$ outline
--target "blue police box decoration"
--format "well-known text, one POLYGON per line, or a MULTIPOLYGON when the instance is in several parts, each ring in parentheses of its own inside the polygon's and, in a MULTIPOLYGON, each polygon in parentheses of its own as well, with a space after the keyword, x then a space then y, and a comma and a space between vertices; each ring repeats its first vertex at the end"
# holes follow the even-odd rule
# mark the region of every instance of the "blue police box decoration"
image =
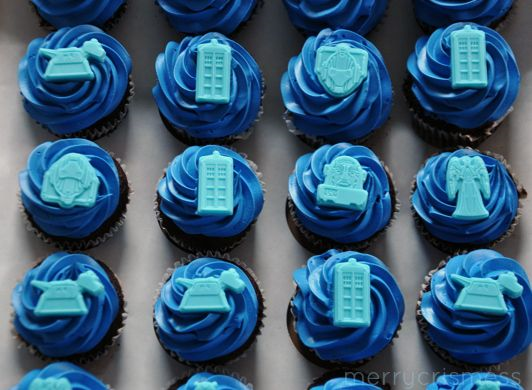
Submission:
POLYGON ((476 382, 475 381, 476 390, 500 390, 501 386, 500 382, 496 381, 486 381, 480 380, 476 382))
POLYGON ((31 383, 28 390, 71 390, 73 389, 71 384, 67 378, 35 378, 31 383))
POLYGON ((218 383, 214 381, 199 381, 194 384, 194 390, 217 390, 218 388, 218 383))
POLYGON ((488 83, 487 76, 486 45, 485 32, 472 27, 471 25, 465 25, 462 29, 453 31, 450 36, 451 44, 451 80, 453 89, 469 88, 480 89, 487 87, 488 83))
POLYGON ((233 215, 233 158, 226 156, 222 156, 219 151, 214 151, 211 155, 203 156, 199 158, 198 168, 199 172, 198 189, 198 203, 197 214, 201 216, 206 216, 233 215))
POLYGON ((196 69, 196 93, 195 98, 196 102, 203 102, 223 104, 229 102, 230 98, 230 93, 232 54, 232 49, 228 44, 219 43, 217 39, 213 39, 208 43, 198 45, 198 51, 196 69))

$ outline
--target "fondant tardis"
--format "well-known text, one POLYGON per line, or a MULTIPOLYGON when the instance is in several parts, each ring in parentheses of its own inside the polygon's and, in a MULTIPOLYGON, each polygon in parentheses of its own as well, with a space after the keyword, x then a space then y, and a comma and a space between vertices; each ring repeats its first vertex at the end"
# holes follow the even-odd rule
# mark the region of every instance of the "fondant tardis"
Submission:
POLYGON ((197 214, 202 216, 217 215, 233 215, 233 161, 232 157, 222 156, 218 151, 214 151, 211 155, 199 157, 199 162, 198 203, 197 214))
POLYGON ((72 386, 68 379, 64 378, 35 378, 31 383, 28 390, 72 390, 72 386))
POLYGON ((451 44, 451 80, 453 89, 468 88, 482 89, 486 87, 488 83, 487 76, 486 46, 485 35, 484 31, 479 30, 467 24, 463 29, 453 31, 450 36, 451 44))
POLYGON ((203 381, 199 381, 194 384, 194 390, 217 390, 218 388, 218 384, 217 382, 203 381))
POLYGON ((195 100, 198 102, 219 103, 218 104, 228 103, 230 98, 232 51, 230 46, 219 42, 213 38, 209 43, 205 43, 198 46, 198 53, 196 71, 196 91, 195 100))

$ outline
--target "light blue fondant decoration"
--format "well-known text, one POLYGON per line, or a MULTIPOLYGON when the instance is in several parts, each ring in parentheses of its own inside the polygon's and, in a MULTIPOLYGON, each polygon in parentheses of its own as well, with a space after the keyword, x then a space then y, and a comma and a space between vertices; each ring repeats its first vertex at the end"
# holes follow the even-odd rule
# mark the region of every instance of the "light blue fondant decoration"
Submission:
POLYGON ((35 378, 31 383, 28 390, 72 390, 72 386, 67 378, 35 378))
POLYGON ((41 199, 46 202, 58 204, 62 208, 71 208, 75 206, 91 207, 95 204, 98 192, 99 182, 96 171, 90 163, 89 159, 83 155, 75 153, 71 153, 65 155, 51 165, 45 174, 41 191, 41 199))
POLYGON ((318 48, 316 56, 315 71, 321 84, 329 94, 335 97, 344 97, 349 95, 355 91, 366 78, 368 73, 368 51, 361 49, 352 47, 344 42, 333 46, 322 46, 318 48))
POLYGON ((333 309, 334 313, 333 324, 338 327, 358 328, 367 327, 371 325, 370 310, 370 295, 371 291, 370 278, 370 266, 357 262, 356 259, 349 259, 348 262, 335 265, 334 270, 334 288, 333 309))
POLYGON ((219 42, 214 38, 208 43, 198 45, 198 51, 196 71, 196 93, 195 98, 196 102, 220 103, 224 104, 230 102, 231 70, 232 54, 230 46, 219 42))
POLYGON ((39 55, 50 59, 43 77, 47 81, 55 81, 59 82, 74 81, 82 81, 93 80, 95 76, 93 71, 89 63, 91 59, 101 63, 106 59, 106 54, 105 50, 101 44, 96 38, 84 42, 81 48, 75 47, 55 49, 39 48, 39 55))
POLYGON ((69 279, 48 282, 36 280, 31 280, 31 285, 43 291, 34 312, 36 316, 46 317, 51 316, 82 316, 87 314, 88 310, 82 293, 85 293, 94 296, 101 296, 104 292, 104 286, 98 277, 94 272, 89 270, 79 275, 77 281, 69 279))
POLYGON ((239 294, 243 292, 245 288, 245 284, 238 273, 235 269, 224 270, 218 277, 199 278, 195 279, 178 278, 176 281, 179 285, 185 286, 187 289, 178 308, 179 312, 188 313, 230 312, 230 307, 225 292, 227 289, 239 294))
POLYGON ((485 219, 489 216, 489 211, 485 208, 483 199, 489 200, 491 195, 489 174, 482 158, 478 156, 471 157, 465 156, 463 157, 452 157, 449 161, 446 174, 446 189, 449 200, 454 201, 458 195, 457 205, 452 215, 453 218, 473 221, 485 219))
POLYGON ((476 382, 475 381, 476 390, 500 390, 500 382, 496 381, 484 381, 480 380, 476 382))
POLYGON ((362 211, 366 209, 368 197, 368 192, 362 188, 367 177, 367 173, 362 167, 356 158, 348 156, 338 156, 331 163, 324 166, 324 183, 318 185, 317 192, 317 201, 318 205, 349 209, 362 211))
POLYGON ((508 313, 508 309, 503 294, 513 299, 519 298, 523 292, 523 286, 520 285, 514 273, 507 272, 500 275, 496 280, 491 278, 470 278, 455 274, 451 274, 451 279, 463 287, 455 304, 455 309, 485 314, 501 316, 508 313))
POLYGON ((194 390, 217 390, 218 388, 218 382, 202 381, 200 382, 196 382, 194 385, 194 390))
POLYGON ((488 83, 487 76, 486 45, 485 32, 480 30, 474 29, 470 25, 466 25, 463 29, 454 31, 450 34, 451 44, 451 80, 453 89, 472 88, 479 89, 487 87, 488 83))
POLYGON ((214 151, 211 155, 199 157, 198 203, 197 214, 202 216, 219 215, 233 215, 233 161, 232 157, 222 156, 218 151, 214 151))

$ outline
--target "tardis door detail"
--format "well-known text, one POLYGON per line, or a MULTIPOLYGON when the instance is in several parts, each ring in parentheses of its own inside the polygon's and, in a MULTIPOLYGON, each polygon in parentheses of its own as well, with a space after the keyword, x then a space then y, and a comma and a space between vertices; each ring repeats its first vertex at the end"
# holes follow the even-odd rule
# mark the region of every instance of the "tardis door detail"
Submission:
POLYGON ((214 151, 212 155, 200 157, 199 162, 198 210, 197 208, 197 214, 202 216, 215 215, 233 215, 233 158, 220 155, 219 151, 214 151))
POLYGON ((228 103, 230 99, 231 65, 232 60, 231 49, 229 45, 219 43, 215 38, 209 43, 202 44, 198 46, 198 53, 196 71, 196 93, 195 98, 196 102, 203 102, 223 104, 228 103))
POLYGON ((484 31, 473 29, 470 25, 466 25, 463 29, 451 32, 451 80, 453 89, 468 88, 474 88, 479 89, 484 88, 488 85, 487 74, 486 49, 485 35, 484 31))

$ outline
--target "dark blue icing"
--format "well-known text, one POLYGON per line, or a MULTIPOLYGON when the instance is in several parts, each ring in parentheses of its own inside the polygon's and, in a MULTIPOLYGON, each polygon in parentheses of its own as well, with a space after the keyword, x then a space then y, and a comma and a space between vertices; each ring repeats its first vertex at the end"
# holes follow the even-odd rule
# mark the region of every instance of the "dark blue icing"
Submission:
POLYGON ((84 370, 70 363, 64 362, 60 362, 51 364, 42 369, 33 370, 26 374, 18 384, 10 389, 13 390, 30 390, 32 382, 37 379, 46 379, 50 378, 59 379, 64 378, 68 380, 72 387, 72 390, 108 390, 108 386, 87 371, 84 370))
POLYGON ((296 321, 296 330, 299 338, 304 345, 315 352, 320 359, 345 363, 352 363, 372 357, 384 349, 392 340, 402 320, 405 308, 402 294, 396 281, 384 263, 372 255, 349 251, 343 252, 333 249, 309 259, 305 268, 299 269, 294 272, 294 280, 298 288, 297 293, 292 301, 292 308, 296 321), (334 265, 345 262, 354 257, 359 262, 370 266, 371 294, 371 326, 363 328, 342 328, 333 326, 334 265))
POLYGON ((179 266, 173 273, 171 277, 163 286, 154 308, 154 318, 159 339, 164 346, 180 358, 192 362, 199 362, 211 360, 229 355, 245 345, 253 335, 259 319, 259 301, 256 290, 248 276, 241 268, 234 264, 223 260, 205 257, 197 259, 186 265, 179 266), (242 293, 225 291, 231 310, 225 313, 183 313, 177 310, 187 289, 182 285, 177 283, 177 278, 194 279, 198 278, 217 277, 225 270, 235 269, 246 286, 242 293))
POLYGON ((250 18, 253 11, 258 4, 258 0, 197 0, 193 1, 185 0, 155 0, 167 16, 170 23, 177 31, 186 33, 197 34, 209 31, 217 31, 225 34, 229 34, 235 31, 239 26, 250 18))
POLYGON ((70 0, 63 1, 51 0, 31 0, 31 1, 43 19, 57 28, 87 24, 101 26, 115 15, 117 11, 125 2, 125 0, 86 0, 82 1, 70 0))
POLYGON ((388 0, 339 1, 305 0, 284 0, 289 16, 293 24, 299 29, 309 33, 317 33, 323 29, 328 28, 342 28, 353 31, 364 36, 373 29, 379 22, 383 16, 388 5, 388 0))
POLYGON ((479 245, 491 243, 501 237, 510 227, 518 212, 519 202, 519 197, 516 185, 504 164, 495 158, 480 153, 470 149, 461 149, 454 152, 445 152, 428 159, 423 168, 416 174, 416 189, 412 196, 412 205, 428 231, 438 239, 449 242, 479 245), (452 157, 461 157, 463 156, 481 156, 486 166, 490 178, 491 197, 484 204, 489 213, 489 217, 484 219, 475 221, 467 220, 460 220, 452 217, 457 200, 449 201, 446 189, 446 174, 449 161, 452 157))
POLYGON ((295 205, 297 219, 305 228, 314 233, 341 243, 354 243, 366 240, 387 226, 391 218, 393 210, 389 180, 383 165, 375 154, 369 149, 363 146, 356 146, 346 143, 341 143, 334 145, 324 145, 314 152, 302 156, 297 160, 295 170, 290 176, 288 184, 290 197, 295 205), (341 209, 318 205, 316 198, 317 187, 324 181, 323 169, 325 165, 330 163, 337 156, 350 156, 356 158, 368 175, 364 184, 364 188, 368 193, 367 209, 361 211, 346 209, 341 209))
POLYGON ((407 63, 408 73, 413 79, 412 91, 426 113, 446 122, 462 128, 473 129, 501 119, 511 108, 518 95, 520 83, 520 75, 516 60, 511 49, 501 35, 488 27, 473 25, 474 28, 484 31, 486 39, 486 51, 488 87, 479 89, 468 88, 462 89, 453 89, 451 81, 451 51, 450 36, 451 32, 462 29, 465 23, 456 23, 444 29, 438 29, 432 35, 421 37, 416 43, 415 50, 409 57, 407 63))
POLYGON ((205 147, 193 146, 188 148, 174 159, 166 170, 166 175, 159 181, 157 192, 160 198, 160 211, 180 229, 188 234, 198 234, 210 237, 231 237, 237 235, 247 229, 259 215, 262 209, 264 201, 261 184, 255 172, 244 157, 232 150, 224 147, 210 145, 205 147), (233 193, 233 215, 221 215, 201 216, 197 214, 198 200, 198 162, 200 157, 212 154, 214 150, 219 151, 221 155, 233 158, 233 184, 234 188, 233 193))
POLYGON ((532 293, 526 272, 519 263, 492 250, 477 250, 470 253, 453 257, 446 265, 432 276, 430 291, 424 293, 421 302, 422 315, 428 324, 428 333, 433 342, 446 351, 455 359, 473 364, 484 365, 497 364, 508 360, 527 349, 532 340, 532 293), (462 288, 459 284, 451 280, 451 275, 456 274, 467 277, 488 278, 496 278, 504 272, 513 272, 524 291, 520 298, 514 299, 504 296, 509 313, 502 316, 493 316, 467 311, 455 310, 454 305, 462 288))
POLYGON ((498 382, 500 386, 500 390, 524 390, 518 383, 504 376, 491 373, 484 373, 479 372, 475 373, 440 375, 436 381, 428 386, 426 390, 465 390, 474 389, 476 381, 487 381, 498 382))
POLYGON ((21 283, 17 284, 12 293, 12 304, 15 313, 14 324, 16 331, 24 340, 46 356, 57 358, 73 356, 91 351, 101 342, 110 330, 111 326, 119 314, 120 300, 117 292, 105 270, 92 258, 84 254, 71 254, 64 252, 57 252, 47 257, 41 264, 27 272, 21 283), (85 294, 84 299, 88 309, 88 314, 74 317, 39 317, 33 314, 41 295, 42 291, 30 284, 32 280, 46 281, 53 281, 69 279, 76 280, 79 274, 91 270, 97 275, 104 287, 104 293, 97 296, 85 294))
POLYGON ((310 390, 379 390, 380 388, 376 386, 369 384, 353 378, 336 378, 328 380, 325 384, 311 387, 310 390))
POLYGON ((156 71, 158 82, 153 89, 153 94, 159 109, 165 118, 176 127, 185 131, 194 138, 211 139, 241 134, 250 128, 257 118, 261 108, 262 88, 262 74, 257 63, 247 51, 237 43, 218 33, 209 33, 202 36, 184 38, 180 43, 168 42, 164 53, 159 54, 156 61, 156 71), (196 66, 198 46, 209 42, 213 39, 230 46, 232 50, 232 67, 229 103, 225 104, 217 104, 205 102, 196 102, 196 66))
POLYGON ((311 37, 307 39, 300 54, 289 61, 288 71, 283 74, 281 82, 281 91, 285 107, 292 117, 297 130, 311 137, 323 137, 329 142, 351 141, 363 138, 384 124, 390 114, 392 103, 392 87, 390 78, 383 59, 377 48, 370 42, 356 33, 346 30, 338 30, 334 31, 327 29, 320 32, 317 37, 311 37), (315 72, 316 52, 319 47, 325 45, 334 45, 344 43, 353 47, 366 50, 369 54, 368 71, 368 76, 352 94, 342 98, 338 98, 328 94, 320 82, 315 72))
POLYGON ((29 44, 27 52, 20 62, 19 67, 19 85, 24 101, 24 107, 31 117, 55 133, 61 135, 66 135, 78 132, 88 128, 115 111, 123 99, 129 87, 129 77, 132 67, 132 62, 126 50, 117 40, 96 27, 88 25, 82 25, 70 28, 63 28, 43 38, 37 38, 29 44), (73 47, 81 47, 83 43, 93 38, 99 41, 106 52, 106 58, 103 62, 91 61, 90 66, 95 75, 94 79, 90 81, 59 82, 45 81, 44 75, 49 60, 37 54, 40 48, 55 49, 73 47))
POLYGON ((423 23, 431 27, 442 27, 447 26, 456 22, 472 22, 484 25, 489 25, 502 19, 505 14, 509 11, 513 4, 513 0, 484 0, 480 1, 460 0, 414 0, 414 6, 417 19, 423 23))
POLYGON ((233 377, 225 375, 206 372, 197 373, 190 377, 186 383, 178 387, 177 390, 196 390, 195 384, 199 382, 216 382, 218 386, 217 385, 217 390, 249 390, 249 387, 240 381, 233 377))
POLYGON ((115 212, 119 204, 120 198, 120 180, 114 160, 109 153, 93 142, 82 139, 66 139, 53 142, 46 142, 35 148, 29 156, 26 169, 20 172, 19 177, 20 192, 23 206, 38 227, 46 233, 56 237, 63 237, 75 239, 81 239, 89 236, 105 223, 115 212), (88 158, 100 182, 96 201, 93 207, 82 207, 62 208, 58 205, 44 202, 40 196, 44 175, 53 163, 68 153, 78 153, 88 158))

